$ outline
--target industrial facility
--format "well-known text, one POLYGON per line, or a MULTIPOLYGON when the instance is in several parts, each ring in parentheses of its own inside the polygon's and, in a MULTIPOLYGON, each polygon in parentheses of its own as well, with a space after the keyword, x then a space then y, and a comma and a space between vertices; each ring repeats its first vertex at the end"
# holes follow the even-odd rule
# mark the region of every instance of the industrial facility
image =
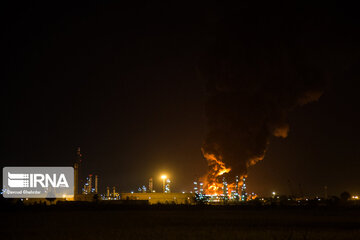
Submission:
POLYGON ((162 192, 155 192, 153 178, 151 177, 148 183, 148 187, 144 186, 138 188, 138 192, 132 192, 128 193, 124 192, 117 192, 115 187, 106 187, 106 191, 105 194, 99 194, 98 189, 98 182, 99 180, 98 175, 89 174, 86 178, 80 193, 79 190, 79 171, 81 167, 83 161, 81 152, 79 146, 76 151, 76 160, 74 164, 74 184, 74 195, 73 199, 69 199, 67 200, 84 201, 92 201, 96 200, 109 201, 115 201, 119 200, 124 201, 146 201, 150 204, 191 204, 195 203, 195 194, 191 193, 173 193, 171 190, 171 180, 165 175, 161 175, 162 185, 162 192))
POLYGON ((80 180, 80 174, 79 174, 83 164, 83 159, 80 147, 77 147, 76 152, 76 157, 74 165, 74 196, 65 196, 61 199, 47 200, 49 199, 26 199, 25 203, 31 203, 40 202, 48 204, 49 202, 53 204, 60 201, 87 201, 85 202, 102 201, 134 202, 138 201, 145 202, 149 204, 193 204, 200 202, 209 204, 224 203, 234 203, 247 201, 249 197, 246 191, 245 176, 242 180, 241 187, 240 185, 239 177, 236 177, 235 182, 235 188, 229 193, 228 184, 225 177, 223 177, 222 184, 222 194, 216 194, 212 195, 206 194, 204 183, 198 179, 194 183, 193 191, 177 193, 172 191, 170 178, 166 175, 161 175, 160 178, 162 182, 162 192, 156 192, 154 188, 154 181, 152 177, 149 177, 148 186, 143 186, 138 188, 138 192, 126 192, 116 191, 115 186, 108 186, 105 193, 99 193, 99 176, 96 174, 81 174, 86 176, 84 180, 80 180))
POLYGON ((146 200, 151 204, 190 204, 195 203, 195 201, 194 194, 190 193, 135 193, 131 192, 133 193, 120 193, 120 199, 129 201, 132 200, 146 200))
POLYGON ((228 184, 225 177, 223 177, 222 182, 222 193, 220 194, 216 194, 210 195, 205 193, 204 188, 204 183, 198 180, 194 182, 194 186, 193 191, 195 195, 196 200, 208 203, 227 202, 243 202, 247 201, 252 194, 248 195, 246 191, 246 182, 245 184, 246 179, 244 176, 242 180, 241 189, 240 187, 239 178, 240 177, 236 176, 235 181, 235 186, 234 190, 231 190, 229 195, 229 193, 228 184))
MULTIPOLYGON (((79 173, 83 163, 83 158, 80 147, 77 147, 76 152, 76 157, 74 165, 74 196, 66 196, 62 199, 56 199, 50 203, 55 203, 59 201, 85 201, 89 202, 96 201, 129 201, 133 202, 138 201, 145 201, 149 204, 194 204, 197 202, 201 202, 209 204, 213 204, 227 202, 244 202, 249 198, 246 189, 245 178, 242 179, 242 184, 240 187, 239 178, 236 176, 235 189, 231 191, 231 194, 228 194, 228 184, 224 176, 223 178, 222 187, 222 194, 214 195, 207 195, 202 181, 198 180, 194 181, 194 185, 193 190, 188 193, 183 192, 179 193, 173 192, 171 186, 171 181, 169 177, 165 175, 161 175, 162 187, 162 192, 156 192, 154 188, 154 181, 152 177, 149 177, 148 186, 143 186, 138 188, 138 192, 124 192, 116 191, 115 186, 109 187, 111 186, 106 187, 106 192, 102 194, 100 193, 98 188, 99 184, 99 176, 96 174, 86 174, 85 180, 81 181, 79 173)), ((42 199, 27 199, 27 203, 42 202, 47 203, 48 200, 42 199)))
MULTIPOLYGON (((74 195, 65 195, 61 198, 54 199, 50 198, 32 198, 22 199, 24 204, 32 204, 39 203, 48 205, 66 201, 87 202, 93 202, 111 204, 196 204, 209 204, 213 205, 220 204, 243 204, 250 200, 256 199, 263 204, 272 204, 287 201, 286 204, 299 205, 307 204, 312 200, 303 194, 301 189, 301 196, 294 195, 286 196, 273 192, 271 198, 259 198, 256 194, 247 192, 246 177, 235 177, 234 182, 228 183, 226 177, 222 176, 221 182, 218 182, 216 194, 209 194, 209 186, 201 179, 196 179, 193 183, 193 191, 177 193, 173 191, 171 179, 166 175, 159 176, 159 181, 161 178, 161 190, 157 193, 154 188, 154 178, 150 176, 147 186, 144 185, 138 188, 136 192, 121 192, 121 190, 117 190, 115 186, 107 186, 104 194, 99 191, 99 174, 79 174, 83 164, 83 159, 79 146, 76 150, 76 159, 74 165, 74 195), (80 176, 86 176, 82 181, 80 176)), ((320 204, 325 200, 329 200, 327 193, 327 188, 325 185, 323 198, 317 197, 313 200, 320 204)), ((359 196, 352 196, 353 201, 359 200, 359 196)))

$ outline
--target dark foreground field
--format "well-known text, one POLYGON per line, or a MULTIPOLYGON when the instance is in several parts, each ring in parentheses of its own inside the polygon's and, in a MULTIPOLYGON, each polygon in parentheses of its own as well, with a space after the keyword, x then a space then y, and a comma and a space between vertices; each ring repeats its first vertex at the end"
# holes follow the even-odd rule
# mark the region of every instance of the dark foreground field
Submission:
POLYGON ((197 207, 134 207, 130 208, 85 209, 77 210, 70 208, 50 208, 6 210, 2 212, 1 234, 0 239, 303 239, 360 239, 360 209, 345 209, 335 208, 331 209, 269 208, 256 209, 252 208, 197 207))

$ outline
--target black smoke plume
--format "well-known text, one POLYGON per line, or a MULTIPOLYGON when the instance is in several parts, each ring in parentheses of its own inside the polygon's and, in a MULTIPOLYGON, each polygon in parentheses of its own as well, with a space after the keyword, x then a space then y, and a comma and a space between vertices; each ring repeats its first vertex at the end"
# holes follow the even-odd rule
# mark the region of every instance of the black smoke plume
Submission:
POLYGON ((286 138, 291 128, 288 119, 289 112, 301 106, 318 100, 323 93, 324 84, 328 78, 327 63, 331 57, 327 39, 329 35, 327 31, 328 22, 314 18, 310 19, 288 16, 276 17, 264 14, 245 11, 238 14, 227 14, 219 21, 216 33, 216 41, 211 51, 213 56, 208 56, 202 63, 201 70, 202 76, 207 80, 207 96, 206 111, 208 132, 203 145, 203 153, 212 154, 218 159, 222 159, 226 166, 232 169, 230 174, 242 176, 246 175, 248 167, 263 159, 268 148, 271 136, 286 138))

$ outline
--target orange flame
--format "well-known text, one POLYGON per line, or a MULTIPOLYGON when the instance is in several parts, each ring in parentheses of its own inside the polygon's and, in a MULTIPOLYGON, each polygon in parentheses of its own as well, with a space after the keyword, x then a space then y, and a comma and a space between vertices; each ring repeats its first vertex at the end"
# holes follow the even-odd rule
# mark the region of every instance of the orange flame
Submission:
POLYGON ((249 200, 253 200, 257 198, 258 197, 257 194, 249 194, 247 198, 248 202, 249 200))
MULTIPOLYGON (((222 161, 222 157, 220 156, 216 157, 215 154, 206 153, 202 148, 202 150, 204 158, 208 161, 209 169, 209 171, 203 180, 204 182, 204 191, 206 195, 222 195, 224 194, 223 183, 222 179, 219 177, 223 175, 223 174, 228 173, 231 171, 231 167, 226 167, 225 163, 222 161)), ((232 191, 235 189, 235 185, 236 184, 232 183, 227 185, 227 195, 230 196, 232 191)))

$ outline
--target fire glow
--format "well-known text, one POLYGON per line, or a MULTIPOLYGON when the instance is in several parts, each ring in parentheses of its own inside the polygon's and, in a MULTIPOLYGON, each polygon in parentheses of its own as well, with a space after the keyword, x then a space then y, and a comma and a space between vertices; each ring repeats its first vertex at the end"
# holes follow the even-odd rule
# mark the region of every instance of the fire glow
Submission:
MULTIPOLYGON (((207 161, 209 166, 209 170, 207 174, 203 179, 204 183, 204 190, 206 195, 214 195, 216 196, 221 195, 225 195, 224 190, 223 175, 230 172, 231 168, 230 167, 226 167, 225 163, 222 161, 222 157, 221 156, 217 157, 213 154, 207 153, 202 149, 203 155, 204 157, 207 161)), ((231 196, 231 192, 234 191, 236 186, 235 183, 232 183, 227 185, 227 191, 226 195, 231 196)), ((242 182, 239 184, 242 185, 242 182)))

